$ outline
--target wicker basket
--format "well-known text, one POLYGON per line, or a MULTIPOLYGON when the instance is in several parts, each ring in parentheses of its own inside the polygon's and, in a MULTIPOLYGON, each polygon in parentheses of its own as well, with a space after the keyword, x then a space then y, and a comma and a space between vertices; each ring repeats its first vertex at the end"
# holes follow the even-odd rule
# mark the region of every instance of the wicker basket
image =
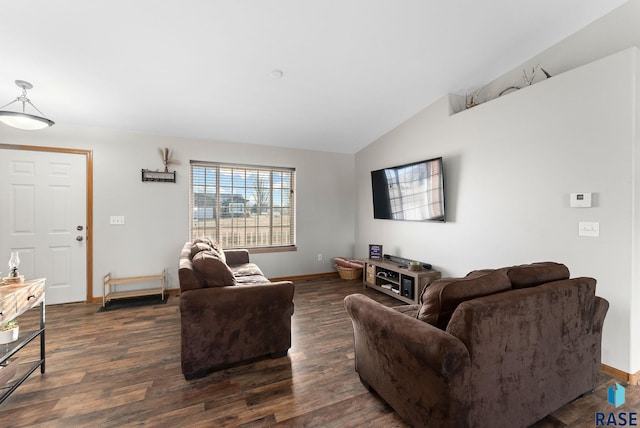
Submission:
POLYGON ((339 266, 337 267, 339 275, 341 279, 350 280, 354 280, 360 278, 362 275, 363 268, 347 268, 339 266))

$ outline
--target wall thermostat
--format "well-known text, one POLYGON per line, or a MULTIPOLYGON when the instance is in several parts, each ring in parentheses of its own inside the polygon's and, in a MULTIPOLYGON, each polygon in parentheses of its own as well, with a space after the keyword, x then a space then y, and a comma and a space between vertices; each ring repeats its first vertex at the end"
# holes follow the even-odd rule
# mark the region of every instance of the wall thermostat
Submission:
POLYGON ((592 207, 592 193, 588 193, 572 193, 570 196, 570 207, 574 208, 579 207, 592 207))

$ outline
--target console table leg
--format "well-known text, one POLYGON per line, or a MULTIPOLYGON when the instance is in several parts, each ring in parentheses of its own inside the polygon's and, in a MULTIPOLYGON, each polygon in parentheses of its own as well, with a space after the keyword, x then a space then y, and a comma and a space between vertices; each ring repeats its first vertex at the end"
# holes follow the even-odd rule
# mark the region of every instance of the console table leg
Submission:
POLYGON ((42 362, 40 366, 40 370, 43 375, 45 372, 45 304, 44 299, 40 304, 40 327, 41 331, 40 336, 40 358, 42 362))

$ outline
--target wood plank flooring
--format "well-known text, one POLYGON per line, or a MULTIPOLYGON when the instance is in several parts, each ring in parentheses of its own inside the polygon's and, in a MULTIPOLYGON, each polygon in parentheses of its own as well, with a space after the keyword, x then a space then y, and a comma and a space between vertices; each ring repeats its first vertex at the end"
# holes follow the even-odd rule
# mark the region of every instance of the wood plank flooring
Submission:
MULTIPOLYGON (((0 427, 131 427, 144 426, 191 427, 406 427, 394 411, 374 394, 369 393, 360 383, 353 366, 352 327, 343 307, 343 297, 352 293, 363 293, 386 305, 399 305, 398 301, 377 292, 363 289, 360 282, 335 279, 296 282, 295 313, 293 319, 292 347, 287 357, 262 360, 240 365, 191 381, 185 381, 180 370, 180 339, 178 297, 173 294, 166 304, 98 313, 99 304, 74 304, 47 306, 47 351, 46 374, 34 373, 0 408, 0 427)), ((536 428, 561 427, 594 427, 594 412, 613 410, 606 400, 606 390, 615 380, 602 373, 602 383, 595 392, 563 407, 535 425, 536 428)), ((638 411, 640 407, 640 387, 627 387, 627 402, 618 411, 638 411)), ((20 356, 22 363, 35 359, 39 352, 37 344, 30 344, 20 356)), ((36 324, 37 311, 31 311, 20 319, 21 329, 36 324)))

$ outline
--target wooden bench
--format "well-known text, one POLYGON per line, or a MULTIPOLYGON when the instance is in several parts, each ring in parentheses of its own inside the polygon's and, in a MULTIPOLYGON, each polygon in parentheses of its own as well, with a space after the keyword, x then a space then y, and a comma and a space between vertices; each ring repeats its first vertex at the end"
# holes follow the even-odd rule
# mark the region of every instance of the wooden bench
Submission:
POLYGON ((107 302, 113 299, 117 299, 153 295, 159 294, 164 301, 166 286, 166 275, 164 269, 160 275, 153 275, 132 277, 112 278, 110 273, 107 273, 103 278, 103 307, 105 307, 107 302), (114 291, 116 285, 140 282, 150 282, 152 281, 158 281, 161 283, 160 287, 141 289, 114 291))

